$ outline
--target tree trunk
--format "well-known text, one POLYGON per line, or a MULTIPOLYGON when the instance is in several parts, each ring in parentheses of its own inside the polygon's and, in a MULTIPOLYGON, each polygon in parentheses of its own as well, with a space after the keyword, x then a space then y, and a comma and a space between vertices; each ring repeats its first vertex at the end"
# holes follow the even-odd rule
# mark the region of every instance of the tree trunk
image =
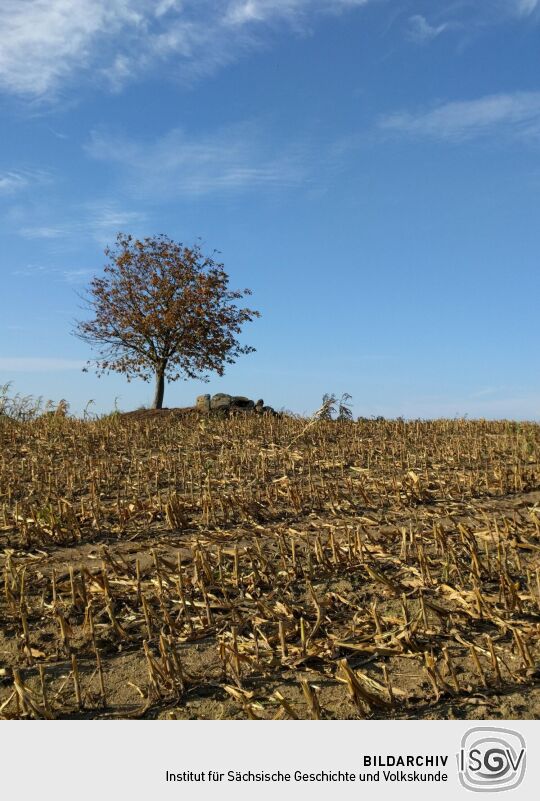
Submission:
POLYGON ((165 376, 166 362, 161 362, 156 369, 156 379, 154 400, 152 409, 161 409, 163 404, 164 391, 165 387, 165 376))

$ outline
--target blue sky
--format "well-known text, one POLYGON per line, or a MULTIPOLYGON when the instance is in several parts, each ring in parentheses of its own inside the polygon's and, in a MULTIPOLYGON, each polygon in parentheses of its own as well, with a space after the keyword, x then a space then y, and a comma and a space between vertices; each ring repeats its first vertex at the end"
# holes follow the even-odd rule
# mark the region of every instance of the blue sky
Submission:
POLYGON ((540 4, 535 0, 187 0, 3 0, 0 9, 0 202, 1 210, 0 384, 11 380, 13 391, 67 400, 77 412, 92 398, 95 410, 127 409, 151 402, 152 386, 113 375, 99 379, 80 369, 92 352, 70 334, 73 320, 83 314, 77 294, 104 264, 103 250, 119 230, 141 236, 163 233, 186 244, 201 236, 207 250, 219 250, 233 286, 253 288, 252 304, 263 316, 245 328, 245 341, 258 349, 208 384, 181 381, 166 387, 165 405, 188 405, 203 391, 249 395, 298 412, 314 411, 325 392, 352 394, 355 414, 416 417, 471 416, 540 419, 539 325, 540 181, 540 4))

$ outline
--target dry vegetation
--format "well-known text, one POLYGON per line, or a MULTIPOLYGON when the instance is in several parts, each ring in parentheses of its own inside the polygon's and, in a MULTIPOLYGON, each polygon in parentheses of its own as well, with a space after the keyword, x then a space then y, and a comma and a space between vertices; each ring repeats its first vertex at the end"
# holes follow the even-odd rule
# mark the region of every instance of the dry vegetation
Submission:
POLYGON ((0 568, 3 577, 0 601, 0 717, 356 718, 538 717, 540 713, 539 659, 540 589, 540 427, 533 424, 458 420, 427 422, 380 421, 342 422, 266 418, 202 419, 192 415, 132 419, 116 416, 91 422, 50 415, 21 423, 0 416, 0 568))

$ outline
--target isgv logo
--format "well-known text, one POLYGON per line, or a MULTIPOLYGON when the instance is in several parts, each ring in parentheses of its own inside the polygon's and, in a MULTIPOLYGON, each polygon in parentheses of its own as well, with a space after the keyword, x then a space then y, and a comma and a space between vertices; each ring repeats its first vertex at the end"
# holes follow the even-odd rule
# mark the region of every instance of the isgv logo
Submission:
POLYGON ((460 783, 468 790, 480 792, 494 792, 510 790, 518 786, 524 778, 526 766, 526 743, 521 733, 508 729, 491 727, 476 727, 468 730, 462 738, 460 751, 457 756, 460 783))

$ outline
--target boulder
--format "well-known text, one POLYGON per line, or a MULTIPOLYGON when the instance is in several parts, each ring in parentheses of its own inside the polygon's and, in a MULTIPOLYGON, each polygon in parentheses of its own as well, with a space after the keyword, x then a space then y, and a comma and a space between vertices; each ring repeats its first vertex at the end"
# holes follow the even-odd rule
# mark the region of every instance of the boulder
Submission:
POLYGON ((219 393, 212 396, 210 400, 210 409, 215 411, 220 410, 227 410, 230 408, 232 401, 232 396, 224 393, 219 393))
POLYGON ((255 404, 254 409, 255 413, 263 415, 265 414, 272 415, 278 415, 275 411, 272 406, 265 405, 263 399, 259 399, 255 404))
POLYGON ((212 396, 208 395, 210 394, 198 396, 196 400, 196 408, 201 411, 210 412, 216 412, 222 414, 248 413, 267 414, 276 414, 272 407, 264 405, 264 401, 260 399, 256 402, 244 396, 235 396, 225 393, 218 393, 212 396))
POLYGON ((211 398, 210 394, 206 394, 196 397, 196 408, 201 411, 210 411, 211 405, 211 398))
POLYGON ((254 402, 246 397, 242 396, 233 396, 232 398, 231 407, 235 409, 239 409, 252 411, 254 408, 254 402))

